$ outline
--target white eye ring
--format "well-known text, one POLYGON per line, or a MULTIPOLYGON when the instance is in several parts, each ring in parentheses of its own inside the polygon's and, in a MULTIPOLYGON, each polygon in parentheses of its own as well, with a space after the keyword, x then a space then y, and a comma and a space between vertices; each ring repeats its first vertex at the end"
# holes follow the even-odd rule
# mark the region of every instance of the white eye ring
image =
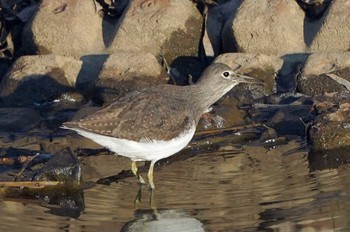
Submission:
POLYGON ((224 71, 222 74, 222 75, 225 79, 229 79, 229 78, 231 74, 229 71, 224 71))

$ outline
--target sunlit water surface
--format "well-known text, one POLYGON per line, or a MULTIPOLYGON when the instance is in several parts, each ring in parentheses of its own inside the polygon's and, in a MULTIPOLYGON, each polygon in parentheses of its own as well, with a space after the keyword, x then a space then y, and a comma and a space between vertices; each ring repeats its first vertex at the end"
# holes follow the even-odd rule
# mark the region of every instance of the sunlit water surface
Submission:
MULTIPOLYGON (((122 181, 108 185, 97 184, 84 190, 85 210, 76 218, 58 214, 35 202, 8 199, 0 203, 0 231, 161 231, 350 231, 350 168, 344 166, 337 169, 310 172, 306 151, 284 153, 298 146, 296 142, 291 142, 271 150, 256 146, 243 146, 238 154, 236 148, 226 148, 224 152, 202 153, 187 159, 157 166, 155 172, 156 191, 154 197, 156 209, 152 210, 149 204, 150 193, 145 185, 142 190, 141 204, 135 209, 134 200, 138 190, 138 186, 134 177, 127 178, 122 181)), ((91 157, 83 159, 84 181, 93 181, 104 176, 106 172, 113 173, 116 164, 121 158, 110 155, 102 155, 97 158, 91 157), (101 166, 94 159, 105 160, 101 166)), ((127 163, 127 159, 122 161, 127 163)))

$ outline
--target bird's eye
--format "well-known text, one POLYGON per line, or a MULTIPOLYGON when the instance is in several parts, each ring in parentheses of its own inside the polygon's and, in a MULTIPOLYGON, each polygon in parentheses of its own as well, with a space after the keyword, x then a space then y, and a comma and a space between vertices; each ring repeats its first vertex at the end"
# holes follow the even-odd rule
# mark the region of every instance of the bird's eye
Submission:
POLYGON ((226 71, 222 73, 223 77, 228 78, 230 76, 230 72, 226 71))

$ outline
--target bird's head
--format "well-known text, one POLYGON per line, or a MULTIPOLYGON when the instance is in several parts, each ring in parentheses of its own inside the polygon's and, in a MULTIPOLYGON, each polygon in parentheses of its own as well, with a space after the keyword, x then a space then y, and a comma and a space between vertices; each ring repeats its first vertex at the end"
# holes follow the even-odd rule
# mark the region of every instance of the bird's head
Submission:
POLYGON ((197 83, 201 85, 205 83, 205 85, 212 88, 225 89, 228 91, 236 85, 243 83, 262 85, 264 83, 263 82, 254 78, 240 74, 239 74, 235 72, 228 66, 222 63, 214 63, 205 69, 197 83))

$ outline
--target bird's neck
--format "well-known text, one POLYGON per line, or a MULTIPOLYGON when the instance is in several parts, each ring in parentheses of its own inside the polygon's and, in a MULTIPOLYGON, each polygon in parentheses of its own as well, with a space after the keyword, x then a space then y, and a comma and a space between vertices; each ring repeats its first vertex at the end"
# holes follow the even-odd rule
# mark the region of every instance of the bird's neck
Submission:
POLYGON ((203 112, 207 109, 213 104, 217 101, 235 86, 235 85, 226 86, 220 85, 211 85, 213 86, 204 85, 200 83, 189 86, 189 91, 193 92, 191 93, 192 97, 191 99, 193 107, 196 107, 199 112, 203 112))

